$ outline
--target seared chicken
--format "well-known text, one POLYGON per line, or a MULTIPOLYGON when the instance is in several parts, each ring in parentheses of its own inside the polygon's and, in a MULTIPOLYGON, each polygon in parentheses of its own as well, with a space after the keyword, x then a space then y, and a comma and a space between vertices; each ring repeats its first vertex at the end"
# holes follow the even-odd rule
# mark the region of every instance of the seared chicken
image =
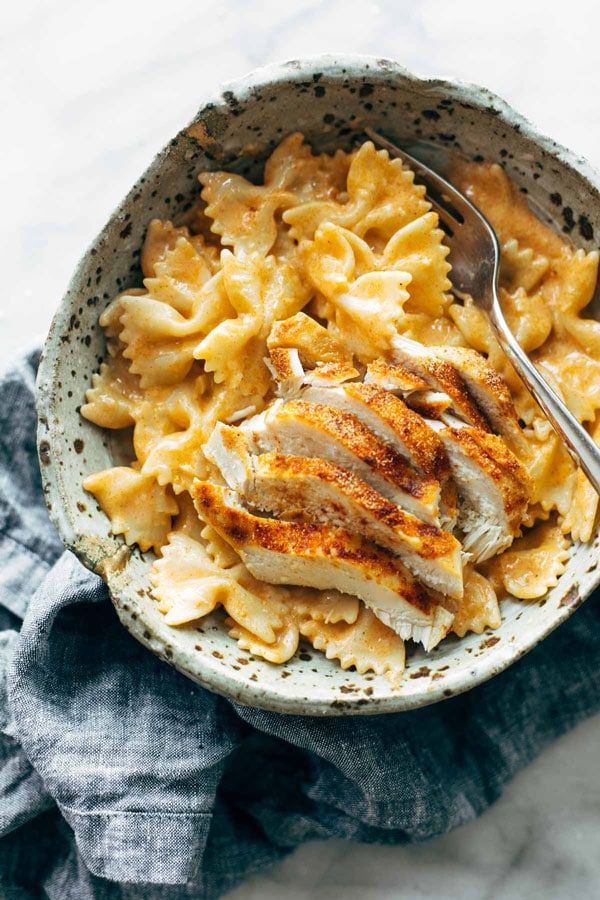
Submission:
POLYGON ((301 519, 334 525, 355 531, 401 557, 409 570, 422 580, 425 585, 457 598, 462 597, 462 563, 459 542, 449 534, 404 512, 361 479, 339 466, 325 460, 268 453, 257 456, 250 455, 242 429, 217 424, 204 449, 205 455, 218 466, 228 486, 239 493, 249 507, 270 512, 283 519, 301 519))
POLYGON ((493 367, 489 365, 482 355, 471 349, 452 347, 428 347, 398 335, 393 342, 393 359, 426 381, 434 390, 444 392, 451 398, 453 411, 463 420, 485 431, 495 431, 509 441, 517 452, 526 452, 526 444, 519 426, 513 402, 506 384, 493 367))
POLYGON ((364 381, 365 384, 375 384, 392 392, 405 396, 413 392, 429 389, 429 383, 423 378, 399 364, 392 364, 380 358, 367 365, 364 381))
POLYGON ((288 400, 298 396, 303 385, 335 386, 347 381, 358 377, 358 371, 349 364, 329 362, 317 365, 314 369, 305 370, 300 358, 298 349, 292 348, 272 348, 270 352, 270 358, 264 360, 277 384, 277 394, 284 399, 288 400))
POLYGON ((452 406, 452 400, 446 393, 432 390, 416 391, 407 396, 405 402, 413 411, 426 418, 442 418, 444 413, 452 406))
POLYGON ((399 454, 380 440, 353 415, 318 404, 301 401, 292 401, 284 405, 278 402, 264 412, 244 422, 242 426, 249 439, 252 452, 273 452, 297 456, 320 457, 349 470, 367 482, 385 497, 424 521, 438 525, 440 486, 437 480, 420 474, 413 470, 399 454))
POLYGON ((453 476, 459 495, 459 513, 458 526, 464 534, 463 546, 466 551, 471 553, 475 562, 487 559, 510 546, 517 533, 528 504, 530 493, 529 477, 525 469, 508 448, 501 438, 477 428, 455 421, 456 427, 447 427, 439 422, 430 422, 431 427, 436 430, 447 451, 453 476))
POLYGON ((506 384, 502 378, 480 353, 471 349, 447 346, 435 348, 437 358, 454 366, 459 371, 467 389, 495 433, 500 435, 518 451, 527 451, 527 445, 521 430, 512 398, 506 384))
POLYGON ((270 352, 270 358, 264 360, 277 385, 277 394, 284 399, 291 399, 299 394, 304 382, 305 374, 297 349, 273 348, 270 352))
POLYGON ((232 491, 211 483, 195 481, 192 490, 195 505, 200 517, 214 528, 237 552, 252 575, 268 583, 297 585, 325 589, 333 589, 359 597, 383 621, 391 627, 404 639, 411 638, 421 642, 427 651, 431 649, 447 634, 453 620, 453 613, 440 604, 451 605, 448 599, 427 589, 414 578, 396 557, 368 541, 360 535, 332 525, 309 524, 261 518, 245 511, 232 491))
POLYGON ((304 380, 306 385, 325 386, 335 386, 358 378, 359 374, 354 367, 344 363, 325 363, 317 365, 314 369, 306 371, 304 380))
POLYGON ((405 639, 411 637, 430 649, 447 634, 458 599, 462 598, 462 550, 482 562, 510 545, 517 533, 529 500, 529 476, 494 428, 517 445, 522 437, 508 390, 500 378, 476 352, 453 348, 428 348, 399 336, 395 345, 396 364, 377 360, 368 366, 364 383, 325 330, 315 322, 311 341, 300 342, 303 321, 302 314, 277 325, 271 332, 268 363, 282 396, 261 413, 234 427, 218 423, 203 451, 218 468, 229 488, 196 481, 192 492, 199 515, 231 544, 254 576, 267 582, 338 590, 358 597, 385 623, 405 639), (440 516, 445 524, 458 522, 462 544, 439 526, 440 516))
POLYGON ((302 394, 302 399, 330 406, 354 415, 373 433, 411 463, 418 471, 440 481, 440 519, 445 528, 455 527, 457 513, 455 488, 450 479, 450 467, 443 444, 417 413, 412 410, 396 395, 375 384, 350 383, 334 388, 314 386, 306 388, 302 394))
MULTIPOLYGON (((471 395, 460 373, 455 365, 439 356, 438 351, 443 348, 425 346, 399 335, 393 342, 393 359, 427 382, 430 388, 446 394, 451 398, 453 412, 463 420, 484 430, 491 431, 491 424, 484 412, 477 404, 471 395)), ((498 377, 494 370, 494 376, 498 377)))
POLYGON ((403 457, 421 473, 443 482, 449 477, 450 471, 447 456, 442 443, 419 415, 409 409, 401 399, 389 391, 374 384, 350 384, 334 388, 312 386, 305 389, 302 394, 303 400, 331 407, 356 416, 369 430, 403 457))
POLYGON ((364 385, 372 384, 391 392, 403 398, 407 406, 421 416, 429 418, 438 418, 452 406, 452 400, 445 392, 432 390, 424 379, 399 364, 391 364, 381 358, 368 365, 364 379, 364 385))

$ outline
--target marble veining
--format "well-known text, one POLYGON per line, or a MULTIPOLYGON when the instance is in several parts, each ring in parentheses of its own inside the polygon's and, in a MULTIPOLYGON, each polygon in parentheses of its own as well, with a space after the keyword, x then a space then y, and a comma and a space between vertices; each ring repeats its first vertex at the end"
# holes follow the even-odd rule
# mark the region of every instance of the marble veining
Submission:
MULTIPOLYGON (((392 58, 421 74, 456 77, 483 84, 498 93, 545 131, 600 167, 600 109, 597 100, 599 6, 591 0, 579 0, 571 19, 551 13, 547 3, 510 0, 492 6, 475 0, 400 2, 393 0, 245 0, 171 0, 167 5, 138 0, 86 5, 71 0, 23 0, 2 11, 0 85, 5 139, 0 179, 3 202, 1 252, 4 289, 0 295, 0 347, 3 357, 42 338, 81 252, 158 149, 183 122, 192 117, 202 97, 251 68, 277 60, 321 52, 356 52, 392 58)), ((230 894, 231 900, 335 900, 393 900, 404 898, 480 900, 568 900, 600 897, 600 778, 597 765, 600 723, 597 717, 557 742, 517 777, 501 799, 484 817, 437 841, 410 848, 351 846, 339 842, 307 845, 270 873, 257 878, 230 894)))

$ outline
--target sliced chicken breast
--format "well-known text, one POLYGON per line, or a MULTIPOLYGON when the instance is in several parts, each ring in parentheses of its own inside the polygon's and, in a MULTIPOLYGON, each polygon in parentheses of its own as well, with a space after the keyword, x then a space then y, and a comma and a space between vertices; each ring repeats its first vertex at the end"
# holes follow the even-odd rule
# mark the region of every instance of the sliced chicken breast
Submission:
POLYGON ((319 386, 334 386, 359 378, 359 372, 351 365, 344 363, 324 363, 317 365, 314 369, 310 369, 305 372, 305 384, 319 386))
POLYGON ((299 351, 294 348, 271 348, 269 358, 264 359, 277 385, 277 395, 285 400, 293 399, 299 395, 303 385, 334 386, 358 377, 359 373, 353 366, 345 363, 337 363, 329 362, 317 365, 314 369, 305 370, 299 355, 299 351))
POLYGON ((453 411, 462 419, 485 431, 493 431, 503 436, 518 453, 527 453, 527 446, 518 423, 517 416, 509 390, 502 378, 483 356, 472 349, 453 347, 428 347, 398 335, 393 341, 393 359, 429 383, 434 390, 446 393, 452 400, 453 411))
POLYGON ((435 429, 443 442, 449 457, 453 477, 459 493, 459 511, 458 526, 464 534, 463 546, 465 551, 471 553, 475 562, 486 560, 509 546, 517 534, 528 504, 530 495, 530 485, 528 473, 500 437, 470 426, 448 427, 438 422, 431 422, 431 427, 435 429))
POLYGON ((437 480, 420 474, 410 467, 399 454, 380 440, 353 415, 323 405, 301 401, 292 401, 284 405, 278 402, 264 412, 244 422, 241 427, 250 439, 250 447, 254 453, 273 452, 289 455, 323 458, 353 472, 394 503, 426 522, 438 525, 440 486, 437 480))
POLYGON ((452 400, 446 393, 429 389, 411 392, 405 399, 407 406, 422 417, 439 419, 449 410, 452 405, 452 400))
POLYGON ((429 383, 423 378, 399 364, 394 364, 380 358, 368 364, 364 379, 364 384, 375 384, 385 389, 405 396, 411 392, 429 389, 429 383))
POLYGON ((274 348, 270 350, 269 358, 265 358, 265 362, 270 371, 277 385, 277 395, 284 399, 291 399, 299 394, 304 382, 305 374, 297 349, 281 348, 274 348))
POLYGON ((330 406, 354 415, 372 432, 402 456, 422 474, 437 479, 440 484, 440 518, 444 527, 451 529, 455 525, 457 516, 456 491, 450 479, 450 467, 444 446, 433 430, 426 425, 422 418, 393 393, 375 384, 350 383, 334 388, 315 386, 306 388, 302 394, 302 399, 330 406))
POLYGON ((376 385, 402 397, 408 407, 422 416, 430 418, 438 418, 452 406, 452 400, 445 392, 432 390, 427 381, 399 364, 391 364, 381 358, 368 365, 363 383, 376 385))
POLYGON ((402 456, 421 473, 443 482, 450 476, 450 470, 447 456, 442 442, 417 413, 409 409, 401 399, 389 391, 374 384, 353 383, 334 388, 311 386, 302 391, 302 400, 332 407, 355 416, 373 433, 402 456))
POLYGON ((232 491, 212 483, 195 481, 192 489, 193 499, 199 516, 214 528, 237 552, 252 575, 269 583, 295 585, 336 590, 359 597, 380 618, 403 638, 417 640, 429 651, 447 634, 453 620, 453 613, 440 604, 450 605, 448 599, 429 590, 416 580, 396 557, 357 534, 335 526, 281 521, 254 516, 243 508, 232 491))
POLYGON ((204 448, 205 455, 219 467, 229 487, 238 492, 246 504, 252 508, 273 513, 282 519, 297 519, 327 523, 353 531, 386 548, 401 558, 409 570, 430 587, 455 598, 463 596, 461 546, 453 536, 404 512, 355 475, 329 461, 269 453, 252 457, 240 429, 218 424, 204 448))
POLYGON ((398 335, 393 342, 393 359, 421 378, 436 391, 445 393, 451 398, 453 412, 463 420, 486 431, 491 431, 491 423, 484 412, 477 404, 471 395, 460 373, 455 365, 439 356, 438 351, 443 348, 425 346, 398 335))
POLYGON ((480 353, 471 349, 447 346, 435 348, 437 358, 454 366, 459 371, 468 391, 494 431, 508 441, 514 450, 528 453, 527 445, 518 422, 517 414, 508 387, 502 378, 480 353))

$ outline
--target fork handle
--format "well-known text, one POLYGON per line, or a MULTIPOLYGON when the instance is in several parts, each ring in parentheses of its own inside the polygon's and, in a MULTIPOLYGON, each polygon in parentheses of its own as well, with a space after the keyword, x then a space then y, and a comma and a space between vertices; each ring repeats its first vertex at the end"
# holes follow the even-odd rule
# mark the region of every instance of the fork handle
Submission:
POLYGON ((539 405, 552 425, 563 441, 574 462, 582 469, 596 492, 600 495, 600 450, 584 427, 579 423, 564 403, 551 388, 524 352, 509 329, 497 299, 493 304, 490 318, 500 345, 525 385, 539 405))

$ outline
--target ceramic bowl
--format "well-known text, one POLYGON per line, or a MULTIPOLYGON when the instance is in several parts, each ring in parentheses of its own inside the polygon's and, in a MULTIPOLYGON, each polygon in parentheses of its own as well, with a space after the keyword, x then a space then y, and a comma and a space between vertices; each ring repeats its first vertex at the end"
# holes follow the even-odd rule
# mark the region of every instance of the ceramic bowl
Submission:
POLYGON ((140 284, 139 252, 148 222, 154 217, 175 219, 198 192, 197 174, 209 169, 228 169, 252 175, 286 133, 301 130, 318 152, 350 147, 368 124, 402 145, 416 139, 458 149, 469 157, 501 162, 511 179, 526 191, 538 214, 587 251, 595 246, 594 233, 600 233, 599 176, 583 161, 538 132, 500 99, 478 86, 416 77, 392 61, 366 58, 329 56, 294 61, 258 70, 203 103, 196 117, 158 154, 82 258, 50 329, 38 378, 39 452, 49 512, 66 546, 72 549, 85 565, 105 578, 122 624, 149 649, 202 686, 246 704, 286 713, 325 715, 392 712, 423 706, 465 691, 505 669, 565 620, 600 581, 598 566, 599 535, 586 545, 575 545, 566 570, 555 589, 538 602, 506 601, 500 629, 462 639, 448 638, 430 655, 411 649, 401 687, 393 688, 386 678, 346 671, 310 647, 302 648, 289 663, 276 667, 243 651, 227 635, 218 614, 186 628, 168 628, 151 595, 147 578, 153 555, 127 548, 121 537, 110 536, 108 519, 80 484, 86 475, 122 462, 118 437, 93 426, 78 415, 92 376, 106 352, 98 316, 110 299, 125 288, 140 284))

